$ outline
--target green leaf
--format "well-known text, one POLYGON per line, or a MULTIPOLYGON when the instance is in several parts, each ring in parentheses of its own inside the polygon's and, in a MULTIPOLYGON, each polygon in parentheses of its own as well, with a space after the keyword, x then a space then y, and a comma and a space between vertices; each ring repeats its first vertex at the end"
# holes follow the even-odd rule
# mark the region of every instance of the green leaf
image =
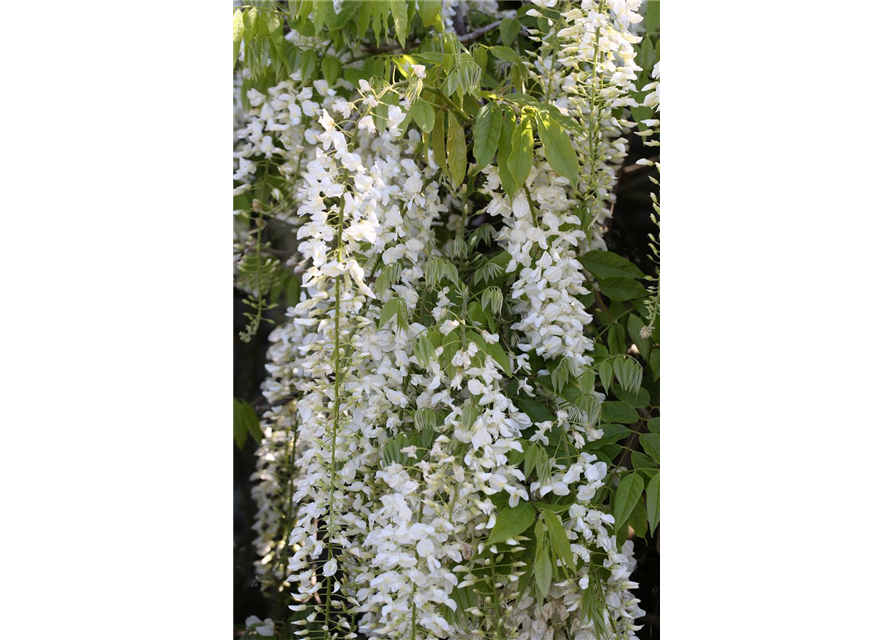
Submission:
POLYGON ((602 446, 615 443, 622 439, 626 438, 630 434, 630 429, 619 424, 609 423, 604 423, 599 426, 603 433, 602 437, 593 443, 592 444, 597 445, 597 448, 601 448, 602 446))
POLYGON ((435 113, 431 104, 423 100, 419 99, 414 102, 410 108, 409 115, 418 125, 420 129, 426 133, 431 133, 434 127, 435 121, 435 113))
POLYGON ((554 171, 560 175, 569 179, 572 186, 576 189, 579 176, 579 169, 577 156, 566 130, 556 121, 551 118, 548 113, 540 111, 537 115, 537 123, 539 134, 545 149, 546 158, 554 171))
POLYGON ((408 24, 408 17, 406 0, 390 0, 390 6, 395 25, 396 36, 401 46, 405 48, 406 39, 408 24))
POLYGON ((260 428, 259 420, 253 408, 248 403, 241 399, 234 398, 234 437, 239 447, 243 446, 248 434, 259 444, 263 438, 263 433, 260 428))
MULTIPOLYGON (((488 60, 488 56, 486 48, 482 46, 477 46, 472 49, 472 55, 475 63, 481 68, 482 72, 486 71, 488 60)), ((477 107, 477 104, 474 105, 477 107)))
POLYGON ((658 472, 649 482, 646 492, 646 503, 647 519, 650 524, 652 533, 653 534, 659 524, 660 518, 660 476, 658 472))
POLYGON ((490 47, 490 52, 498 59, 506 62, 515 63, 522 63, 522 60, 518 54, 513 50, 505 46, 497 46, 499 45, 490 47))
POLYGON ((323 76, 330 87, 334 85, 336 81, 340 78, 342 66, 341 60, 331 55, 326 55, 323 59, 321 65, 323 76))
POLYGON ((480 168, 489 165, 497 149, 502 127, 503 116, 502 109, 492 103, 486 103, 479 111, 474 125, 473 134, 474 139, 473 154, 480 168))
POLYGON ((484 290, 481 296, 483 309, 486 310, 489 306, 494 315, 499 315, 501 311, 503 303, 503 295, 502 290, 495 286, 491 286, 484 290))
POLYGON ((654 348, 651 353, 649 361, 654 375, 654 379, 658 380, 660 376, 660 348, 654 348))
POLYGON ((258 25, 258 10, 254 7, 252 7, 243 14, 244 32, 243 36, 246 46, 246 59, 247 57, 247 45, 256 36, 258 25))
POLYGON ((642 374, 642 370, 636 359, 629 357, 625 357, 614 362, 614 370, 615 376, 622 389, 630 393, 636 394, 641 384, 642 374))
POLYGON ((448 73, 444 89, 444 93, 449 96, 458 91, 460 98, 469 97, 465 94, 470 94, 476 92, 480 83, 482 71, 480 66, 475 62, 473 57, 465 53, 449 57, 453 65, 448 73))
POLYGON ((629 525, 628 521, 621 523, 615 523, 615 532, 617 549, 620 550, 625 542, 628 538, 629 532, 629 525))
POLYGON ((619 388, 615 388, 614 395, 620 400, 635 408, 646 408, 650 403, 651 398, 649 392, 644 388, 639 388, 635 393, 619 388))
POLYGON ((441 0, 418 0, 418 9, 424 27, 437 27, 438 32, 442 30, 441 23, 441 0))
POLYGON ((651 347, 649 338, 643 338, 640 332, 645 327, 645 323, 638 315, 630 314, 628 318, 627 327, 629 336, 637 348, 639 352, 647 362, 650 352, 651 347))
POLYGON ((465 175, 467 166, 467 151, 464 132, 464 128, 458 121, 454 114, 450 111, 449 116, 449 125, 447 139, 447 153, 449 170, 452 181, 457 186, 461 184, 465 175))
POLYGON ((654 33, 658 33, 660 29, 660 0, 649 0, 646 7, 645 24, 646 34, 650 35, 654 33))
POLYGON ((349 22, 360 6, 361 2, 356 0, 346 0, 342 4, 339 12, 335 13, 333 8, 332 13, 328 15, 328 19, 327 23, 330 29, 336 31, 342 29, 349 22))
POLYGON ((372 13, 376 3, 364 2, 360 2, 359 12, 357 18, 357 27, 358 33, 361 38, 365 36, 370 24, 372 13))
POLYGON ((660 432, 660 418, 659 417, 648 420, 647 425, 649 432, 659 434, 660 432))
POLYGON ((633 529, 638 537, 643 538, 647 531, 647 520, 645 502, 641 497, 636 504, 629 519, 629 524, 633 529))
POLYGON ((503 45, 510 46, 514 41, 521 28, 521 23, 516 19, 512 18, 508 19, 504 18, 500 24, 500 32, 503 45))
POLYGON ((318 60, 316 50, 308 49, 303 52, 300 62, 301 80, 303 85, 309 84, 315 77, 318 69, 318 60))
POLYGON ((537 111, 545 110, 551 117, 551 118, 570 130, 579 130, 580 128, 574 119, 564 115, 553 105, 541 102, 540 100, 529 95, 518 93, 513 93, 502 96, 505 100, 521 106, 531 107, 537 111))
POLYGON ((613 375, 613 368, 610 360, 603 360, 598 367, 598 372, 600 381, 606 393, 609 391, 613 375))
POLYGON ((444 138, 444 112, 438 109, 435 116, 435 123, 431 135, 431 143, 436 162, 442 171, 448 171, 445 151, 444 138))
POLYGON ((604 401, 601 406, 601 419, 606 422, 613 423, 617 423, 632 424, 638 421, 639 417, 635 409, 629 405, 623 402, 613 401, 604 401))
POLYGON ((435 349, 430 340, 426 335, 422 334, 416 340, 414 344, 414 352, 420 362, 426 367, 435 353, 435 349))
POLYGON ((386 302, 382 310, 379 320, 378 327, 381 328, 392 318, 397 314, 400 300, 398 297, 394 297, 386 302))
POLYGON ((560 519, 551 511, 545 510, 542 513, 548 531, 550 542, 550 547, 556 551, 558 557, 564 565, 568 575, 573 575, 576 569, 567 534, 561 523, 560 519))
POLYGON ((478 408, 470 402, 467 402, 463 407, 460 420, 463 428, 467 431, 470 430, 480 414, 478 408))
POLYGON ((642 452, 635 451, 631 455, 633 466, 634 469, 649 477, 653 476, 655 473, 659 472, 659 466, 648 456, 642 452))
POLYGON ((233 60, 233 69, 237 63, 244 32, 244 24, 242 12, 238 9, 234 11, 233 18, 233 47, 234 51, 233 60))
POLYGON ((618 255, 607 251, 595 250, 578 257, 579 261, 587 270, 598 278, 641 278, 645 275, 632 263, 618 255))
POLYGON ((636 504, 644 491, 644 481, 637 473, 628 473, 620 482, 617 488, 612 504, 612 509, 616 525, 619 526, 627 522, 636 504))
POLYGON ((532 125, 529 117, 525 116, 521 120, 520 125, 515 128, 512 134, 512 149, 508 161, 508 168, 514 179, 518 189, 524 186, 532 168, 533 160, 533 136, 532 125))
POLYGON ((627 349, 625 338, 626 338, 624 328, 620 325, 615 323, 610 326, 608 334, 608 344, 609 350, 612 355, 622 355, 626 353, 627 349))
POLYGON ((535 584, 539 598, 543 599, 547 597, 552 583, 552 560, 548 550, 541 522, 538 522, 536 531, 538 540, 534 569, 535 584))
POLYGON ((524 502, 515 507, 507 507, 500 510, 497 516, 496 522, 487 541, 487 545, 503 542, 511 538, 515 538, 524 532, 534 523, 536 516, 534 508, 528 502, 524 502))
POLYGON ((601 292, 612 300, 621 302, 641 298, 646 296, 647 292, 643 286, 638 281, 626 278, 620 278, 612 277, 599 280, 599 288, 601 292))
POLYGON ((582 394, 592 394, 594 390, 595 375, 592 370, 588 369, 580 375, 580 386, 582 394))
POLYGON ((485 341, 481 335, 473 331, 467 333, 468 338, 477 344, 479 348, 492 358, 501 369, 507 374, 511 375, 511 366, 510 361, 506 353, 502 347, 498 342, 492 344, 485 341))
POLYGON ((573 502, 565 504, 555 504, 547 502, 536 502, 532 503, 540 512, 545 512, 547 511, 556 514, 564 513, 570 509, 574 504, 573 502))
POLYGON ((554 421, 558 418, 550 412, 544 405, 533 399, 524 397, 519 397, 516 402, 517 406, 523 410, 534 422, 554 421))
POLYGON ((647 454, 659 464, 660 462, 660 434, 649 433, 640 435, 639 439, 646 454, 647 454))
POLYGON ((335 16, 334 5, 333 0, 314 0, 313 14, 314 16, 314 27, 316 35, 322 33, 324 26, 330 23, 335 16))
POLYGON ((505 192, 509 197, 513 196, 519 186, 515 180, 509 168, 509 158, 511 157, 512 149, 513 132, 516 126, 513 116, 509 112, 509 117, 503 120, 501 127, 499 145, 497 151, 497 163, 499 171, 499 175, 505 192))
POLYGON ((526 443, 526 448, 524 454, 524 465, 523 470, 525 477, 529 479, 538 462, 542 450, 538 443, 526 443))

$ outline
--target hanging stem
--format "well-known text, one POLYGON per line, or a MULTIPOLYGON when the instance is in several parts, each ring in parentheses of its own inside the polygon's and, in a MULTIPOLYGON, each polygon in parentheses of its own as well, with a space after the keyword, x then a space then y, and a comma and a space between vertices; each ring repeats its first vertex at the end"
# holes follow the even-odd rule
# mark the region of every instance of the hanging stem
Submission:
MULTIPOLYGON (((335 308, 334 321, 335 343, 334 360, 333 364, 335 371, 335 390, 333 425, 331 452, 331 472, 327 524, 328 528, 327 553, 328 561, 334 557, 334 547, 333 543, 334 529, 334 496, 336 469, 336 451, 338 434, 340 423, 341 399, 341 347, 340 343, 341 289, 341 275, 335 280, 335 308)), ((342 193, 339 206, 336 253, 337 259, 341 263, 343 248, 342 242, 343 220, 345 199, 342 193)), ((325 619, 326 637, 332 638, 329 626, 331 615, 331 605, 332 585, 334 576, 329 576, 326 585, 325 619)))

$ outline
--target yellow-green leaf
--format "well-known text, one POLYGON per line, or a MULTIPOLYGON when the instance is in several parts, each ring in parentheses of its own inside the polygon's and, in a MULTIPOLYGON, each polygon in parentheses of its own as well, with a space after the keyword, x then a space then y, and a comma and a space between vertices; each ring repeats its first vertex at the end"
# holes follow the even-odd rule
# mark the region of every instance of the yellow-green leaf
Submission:
POLYGON ((233 15, 233 45, 234 49, 233 68, 236 65, 240 51, 240 48, 244 32, 244 25, 243 16, 241 10, 236 10, 233 15))
POLYGON ((435 121, 435 113, 431 104, 421 99, 414 101, 409 112, 410 116, 425 133, 431 133, 434 127, 435 121))
POLYGON ((418 7, 419 15, 425 27, 435 27, 439 31, 442 29, 441 24, 441 0, 418 0, 418 7))
POLYGON ((547 112, 540 111, 537 115, 538 131, 544 145, 546 157, 553 170, 560 175, 569 179, 573 187, 576 188, 579 176, 579 169, 577 157, 572 145, 570 138, 564 128, 556 121, 551 118, 547 112))
POLYGON ((467 151, 464 132, 464 128, 458 121, 454 114, 450 111, 449 116, 449 125, 447 139, 447 150, 449 171, 453 182, 457 186, 461 184, 465 175, 467 166, 467 151))
POLYGON ((480 169, 490 164, 498 146, 502 125, 503 114, 501 109, 492 103, 487 103, 480 110, 476 119, 473 132, 474 136, 473 154, 480 169))
POLYGON ((342 67, 341 61, 337 58, 327 54, 323 59, 321 65, 323 76, 330 86, 334 85, 340 76, 342 67))
POLYGON ((390 6, 395 25, 396 35, 401 47, 405 47, 408 23, 408 17, 406 0, 390 0, 390 6))
POLYGON ((511 173, 509 166, 509 159, 511 155, 512 147, 513 131, 516 125, 513 118, 510 117, 502 121, 500 138, 497 153, 497 162, 500 178, 505 192, 510 198, 517 191, 518 185, 511 173))
POLYGON ((369 27, 374 5, 372 2, 360 2, 359 12, 357 18, 357 28, 360 38, 364 38, 369 27))
POLYGON ((533 137, 532 124, 529 117, 524 116, 519 124, 512 133, 512 147, 508 162, 508 168, 519 189, 523 186, 532 169, 533 159, 533 137))
POLYGON ((356 0, 346 0, 341 6, 339 11, 336 14, 334 11, 329 15, 327 24, 331 30, 340 30, 349 22, 359 7, 360 3, 356 0))
POLYGON ((257 32, 258 16, 258 10, 254 7, 250 7, 243 15, 244 31, 243 35, 247 49, 248 43, 253 39, 257 32))
POLYGON ((444 135, 444 112, 438 109, 436 113, 434 127, 431 134, 431 142, 435 160, 440 168, 446 172, 447 166, 445 150, 444 135))
POLYGON ((314 27, 316 35, 320 34, 325 26, 335 15, 333 0, 314 0, 313 12, 314 18, 314 27))

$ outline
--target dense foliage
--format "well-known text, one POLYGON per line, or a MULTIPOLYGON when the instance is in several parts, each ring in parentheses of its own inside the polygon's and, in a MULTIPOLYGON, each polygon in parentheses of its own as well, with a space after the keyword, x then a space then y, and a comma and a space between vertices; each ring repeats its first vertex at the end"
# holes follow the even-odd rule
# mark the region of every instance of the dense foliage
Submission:
POLYGON ((299 1, 238 4, 234 12, 235 281, 251 305, 243 338, 251 341, 276 304, 287 306, 287 320, 271 336, 261 420, 243 400, 234 401, 235 438, 240 447, 250 435, 259 442, 252 497, 256 502, 256 571, 276 616, 248 619, 246 637, 381 638, 634 638, 642 614, 631 577, 635 564, 629 535, 654 535, 660 520, 659 423, 660 311, 658 281, 606 247, 604 238, 630 136, 640 136, 657 157, 659 126, 659 4, 653 0, 535 0, 528 4, 481 0, 299 1), (298 241, 296 254, 275 249, 269 239, 273 228, 288 228, 298 241))

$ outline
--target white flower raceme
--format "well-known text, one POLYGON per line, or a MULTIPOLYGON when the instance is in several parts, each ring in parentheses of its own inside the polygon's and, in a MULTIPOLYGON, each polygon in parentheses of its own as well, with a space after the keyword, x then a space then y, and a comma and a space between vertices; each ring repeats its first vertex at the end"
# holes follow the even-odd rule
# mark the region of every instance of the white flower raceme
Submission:
MULTIPOLYGON (((553 173, 541 158, 527 179, 528 194, 520 194, 511 202, 501 195, 497 171, 484 169, 487 176, 486 190, 492 196, 487 212, 503 216, 506 225, 499 239, 512 259, 506 271, 517 272, 512 288, 513 310, 521 318, 512 328, 522 331, 530 345, 519 344, 519 349, 532 348, 544 359, 569 358, 579 365, 590 365, 592 343, 582 330, 592 319, 574 295, 586 294, 585 277, 576 252, 593 247, 604 248, 600 225, 610 214, 616 165, 626 156, 626 145, 621 124, 612 113, 616 109, 636 105, 630 96, 638 68, 632 44, 639 39, 628 28, 642 19, 634 13, 639 3, 611 3, 612 14, 598 12, 598 3, 586 0, 579 7, 562 14, 567 24, 556 36, 563 44, 558 69, 541 57, 535 65, 546 79, 547 96, 561 112, 580 121, 582 133, 571 138, 583 163, 579 192, 594 224, 585 229, 575 212, 579 203, 566 181, 553 173)), ((521 600, 514 611, 514 621, 522 630, 522 640, 547 637, 561 627, 577 638, 595 638, 595 622, 576 613, 589 580, 587 568, 594 548, 605 557, 605 567, 611 569, 611 577, 605 584, 605 625, 615 638, 635 637, 634 619, 642 614, 629 590, 637 586, 627 580, 631 570, 631 543, 618 553, 614 537, 608 533, 614 518, 588 506, 605 478, 607 467, 585 452, 578 461, 567 468, 551 459, 551 475, 530 484, 531 494, 575 497, 566 527, 574 556, 583 562, 579 579, 557 582, 541 607, 529 596, 521 600)), ((567 413, 559 410, 557 424, 542 421, 531 440, 548 443, 548 433, 556 428, 579 448, 603 435, 591 426, 592 415, 581 423, 569 419, 567 413)))
MULTIPOLYGON (((293 513, 292 500, 297 475, 296 460, 300 454, 301 444, 295 437, 297 417, 294 403, 300 378, 306 375, 301 365, 301 351, 318 340, 316 334, 306 331, 307 325, 290 322, 270 333, 271 346, 268 352, 267 378, 262 385, 262 391, 271 408, 264 414, 261 426, 264 436, 257 450, 257 469, 251 478, 255 483, 251 491, 257 510, 253 528, 257 535, 253 542, 259 559, 255 564, 257 578, 266 589, 281 590, 286 579, 288 550, 286 544, 292 523, 289 516, 293 513)), ((294 316, 297 312, 291 308, 287 315, 294 316)))
MULTIPOLYGON (((234 181, 241 183, 236 190, 240 193, 261 181, 271 169, 268 165, 275 164, 275 170, 282 178, 286 186, 282 195, 288 203, 296 196, 295 190, 304 165, 314 156, 307 151, 315 144, 321 132, 317 125, 318 114, 321 110, 335 109, 348 103, 324 79, 318 79, 308 86, 301 87, 299 72, 270 88, 265 94, 253 89, 248 90, 246 96, 249 107, 247 111, 242 111, 240 98, 236 98, 239 107, 234 111, 238 114, 234 145, 234 181)), ((276 213, 287 220, 294 211, 283 207, 276 213)))
POLYGON ((486 212, 502 216, 505 225, 498 238, 511 257, 506 271, 518 272, 512 286, 512 311, 521 319, 511 327, 522 332, 530 348, 545 358, 569 357, 581 365, 591 364, 591 358, 585 354, 592 349, 592 341, 584 334, 584 327, 593 320, 575 296, 587 293, 582 267, 576 258, 576 247, 586 235, 580 228, 580 220, 570 209, 572 202, 564 191, 569 181, 536 164, 527 182, 531 197, 538 210, 533 212, 525 193, 518 193, 511 202, 501 193, 498 174, 492 166, 484 169, 487 180, 484 189, 492 197, 486 212))

